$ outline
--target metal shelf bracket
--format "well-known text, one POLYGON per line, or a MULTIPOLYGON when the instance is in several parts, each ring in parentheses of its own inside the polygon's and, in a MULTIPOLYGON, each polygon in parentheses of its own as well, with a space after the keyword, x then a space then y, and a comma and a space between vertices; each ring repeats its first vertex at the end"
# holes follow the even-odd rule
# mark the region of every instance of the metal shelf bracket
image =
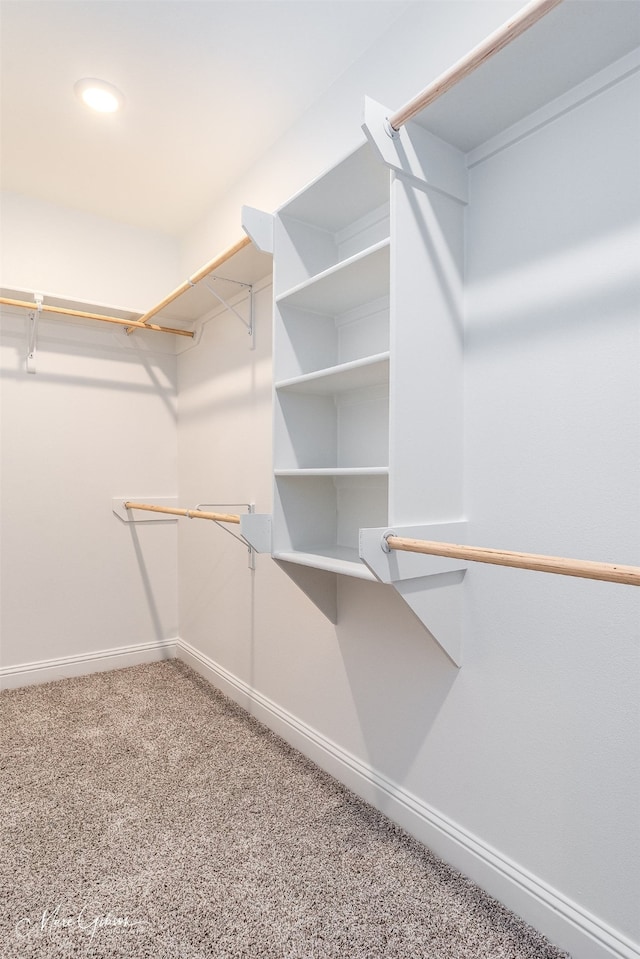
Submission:
POLYGON ((209 291, 224 307, 235 315, 246 328, 250 339, 250 350, 255 349, 254 330, 254 304, 253 285, 247 283, 215 275, 210 273, 208 278, 223 280, 226 282, 233 283, 249 291, 249 320, 245 319, 240 312, 219 294, 205 279, 204 284, 209 291))
POLYGON ((28 373, 35 374, 37 370, 36 362, 37 350, 37 340, 38 326, 42 311, 43 299, 43 294, 34 294, 34 298, 36 305, 36 310, 29 313, 28 336, 28 343, 26 361, 26 369, 28 373))
MULTIPOLYGON (((219 522, 214 522, 218 527, 223 530, 245 546, 248 551, 248 568, 255 571, 255 559, 256 551, 249 541, 242 535, 238 535, 226 526, 219 522)), ((195 509, 200 510, 216 512, 222 510, 228 511, 234 508, 246 508, 248 514, 253 514, 255 510, 255 504, 214 504, 209 503, 205 504, 198 504, 195 509)))

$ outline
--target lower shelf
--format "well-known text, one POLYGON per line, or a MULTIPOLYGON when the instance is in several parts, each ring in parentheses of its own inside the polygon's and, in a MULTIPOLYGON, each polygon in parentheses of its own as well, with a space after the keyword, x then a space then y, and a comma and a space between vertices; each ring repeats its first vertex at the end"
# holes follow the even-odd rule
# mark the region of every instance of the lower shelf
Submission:
POLYGON ((376 577, 360 558, 357 550, 338 546, 320 547, 316 549, 304 551, 280 551, 272 553, 274 559, 359 578, 371 581, 377 581, 376 577))

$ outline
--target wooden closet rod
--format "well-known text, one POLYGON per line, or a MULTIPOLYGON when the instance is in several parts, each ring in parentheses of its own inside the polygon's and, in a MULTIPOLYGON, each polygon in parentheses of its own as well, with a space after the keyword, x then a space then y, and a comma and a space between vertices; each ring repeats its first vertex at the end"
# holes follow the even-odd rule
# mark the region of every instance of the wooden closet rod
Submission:
POLYGON ((495 31, 431 83, 425 89, 389 118, 390 127, 395 131, 465 77, 527 30, 563 0, 533 0, 518 13, 495 31))
POLYGON ((251 239, 246 235, 239 241, 208 262, 187 280, 141 317, 139 323, 147 325, 149 319, 155 315, 197 283, 251 243, 251 239))
POLYGON ((236 514, 227 514, 203 511, 195 509, 191 510, 165 507, 127 501, 123 504, 126 510, 133 509, 169 514, 191 518, 195 518, 227 523, 240 524, 240 516, 236 514))
MULTIPOLYGON (((43 312, 48 312, 56 314, 61 314, 115 324, 127 327, 144 329, 190 337, 195 336, 192 331, 170 328, 162 326, 142 323, 141 320, 130 320, 83 311, 43 304, 41 308, 43 312)), ((37 304, 8 298, 0 297, 0 304, 32 310, 37 309, 37 304)))
POLYGON ((559 557, 508 551, 398 537, 392 534, 385 536, 386 548, 478 562, 617 583, 640 586, 640 567, 569 559, 559 557))

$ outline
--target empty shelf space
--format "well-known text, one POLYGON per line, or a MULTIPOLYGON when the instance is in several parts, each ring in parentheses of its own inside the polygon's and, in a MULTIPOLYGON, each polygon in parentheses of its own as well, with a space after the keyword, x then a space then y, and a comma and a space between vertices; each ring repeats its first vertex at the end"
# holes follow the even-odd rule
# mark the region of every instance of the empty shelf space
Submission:
POLYGON ((342 392, 302 392, 278 390, 274 407, 274 466, 276 470, 322 469, 330 472, 347 468, 360 473, 363 469, 385 467, 389 462, 389 403, 388 382, 342 392))
POLYGON ((304 222, 311 223, 330 234, 338 234, 362 218, 370 211, 388 202, 389 190, 389 173, 368 144, 364 144, 289 200, 280 210, 280 215, 304 222))
POLYGON ((337 315, 356 308, 366 302, 379 299, 389 293, 390 283, 390 242, 388 238, 364 251, 336 265, 278 296, 275 302, 318 313, 337 315))
MULTIPOLYGON (((274 534, 273 549, 274 555, 291 554, 346 560, 359 564, 358 549, 360 528, 385 526, 388 514, 388 480, 386 473, 318 473, 277 475, 274 490, 274 534)), ((306 565, 316 565, 307 558, 306 565)))
POLYGON ((388 382, 389 370, 389 351, 378 354, 287 379, 276 384, 276 389, 294 392, 302 392, 319 394, 344 392, 388 382))
MULTIPOLYGON (((276 307, 275 316, 274 361, 274 378, 277 386, 291 386, 309 374, 329 375, 351 368, 350 364, 361 361, 366 365, 382 362, 388 357, 390 344, 389 295, 374 300, 368 300, 354 309, 338 315, 328 315, 296 307, 284 302, 276 307)), ((379 383, 387 375, 381 368, 379 383)), ((366 377, 370 373, 353 374, 366 377)))

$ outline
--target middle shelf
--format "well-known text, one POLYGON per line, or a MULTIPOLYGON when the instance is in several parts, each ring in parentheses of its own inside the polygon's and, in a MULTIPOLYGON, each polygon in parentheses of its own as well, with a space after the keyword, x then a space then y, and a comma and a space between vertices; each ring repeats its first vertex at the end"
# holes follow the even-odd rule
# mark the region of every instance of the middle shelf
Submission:
POLYGON ((336 392, 311 393, 277 389, 274 410, 274 429, 278 439, 273 469, 281 470, 389 467, 389 389, 388 381, 361 388, 336 392))
POLYGON ((307 565, 313 565, 309 557, 316 557, 320 568, 357 575, 362 564, 358 554, 359 533, 361 528, 386 526, 388 509, 388 471, 377 470, 368 472, 353 471, 276 473, 274 488, 274 556, 307 565), (340 568, 333 564, 340 560, 340 568))
POLYGON ((387 383, 389 376, 389 350, 301 375, 276 382, 275 389, 318 394, 344 392, 363 387, 387 383))

